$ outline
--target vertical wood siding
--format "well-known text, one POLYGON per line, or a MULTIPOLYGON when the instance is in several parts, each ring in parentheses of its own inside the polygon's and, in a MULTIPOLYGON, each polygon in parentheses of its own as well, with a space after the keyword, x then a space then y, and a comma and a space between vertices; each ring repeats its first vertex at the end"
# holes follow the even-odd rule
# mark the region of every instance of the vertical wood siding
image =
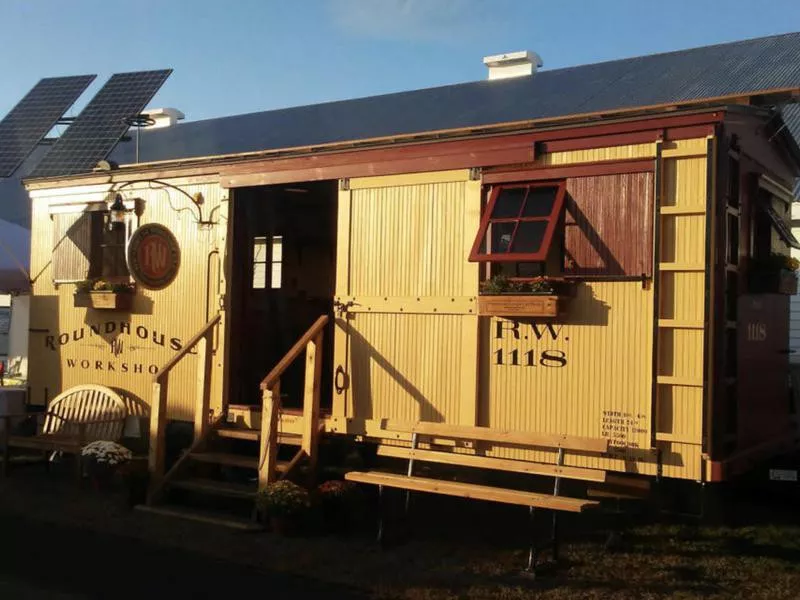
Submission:
POLYGON ((468 172, 444 172, 437 183, 435 173, 404 177, 352 180, 353 190, 345 201, 340 201, 340 269, 347 269, 349 276, 337 276, 337 296, 353 298, 356 306, 347 323, 346 341, 337 329, 337 347, 347 344, 351 380, 346 413, 358 419, 389 418, 409 421, 462 422, 475 407, 475 357, 477 350, 477 317, 473 306, 463 310, 464 302, 453 303, 477 295, 478 266, 465 261, 477 228, 480 203, 480 183, 469 180, 468 172), (464 376, 464 365, 472 364, 472 372, 464 376), (347 252, 347 261, 341 261, 341 252, 347 252), (421 304, 428 314, 419 314, 421 304))
POLYGON ((652 270, 652 229, 653 173, 631 173, 592 177, 571 178, 567 180, 565 231, 565 274, 632 275, 650 274, 652 270))
MULTIPOLYGON (((49 204, 73 200, 78 202, 103 201, 107 189, 100 188, 79 193, 70 189, 54 190, 48 197, 35 197, 33 204, 31 269, 35 279, 30 322, 30 379, 32 386, 32 401, 37 404, 76 384, 95 383, 119 389, 140 407, 151 403, 152 374, 176 352, 174 346, 186 343, 219 308, 220 295, 224 293, 224 275, 220 266, 225 247, 227 202, 223 202, 227 192, 214 183, 190 184, 179 180, 172 182, 190 194, 203 193, 203 215, 206 219, 214 208, 215 226, 200 228, 196 222, 196 210, 183 195, 163 189, 149 189, 144 185, 125 188, 126 197, 141 197, 145 207, 138 224, 159 223, 166 225, 177 237, 181 250, 181 264, 177 279, 163 290, 153 291, 138 286, 132 311, 111 311, 73 307, 74 285, 68 284, 54 285, 52 258, 53 221, 49 218, 49 204)), ((193 420, 196 385, 196 356, 190 355, 171 373, 168 413, 171 418, 193 420)), ((218 406, 221 399, 224 317, 215 339, 212 375, 212 406, 218 406)))
POLYGON ((55 281, 62 282, 82 281, 89 276, 90 260, 92 253, 92 239, 96 232, 92 226, 92 214, 83 212, 52 214, 52 276, 55 281))
MULTIPOLYGON (((350 388, 343 414, 356 420, 393 419, 439 421, 610 439, 612 448, 606 457, 568 455, 566 464, 655 475, 659 449, 665 476, 699 479, 702 465, 703 405, 703 352, 706 158, 705 139, 674 142, 662 163, 660 277, 649 287, 633 281, 581 282, 564 316, 551 323, 474 316, 465 309, 465 297, 477 294, 477 268, 468 271, 467 252, 477 229, 477 215, 464 216, 479 204, 479 187, 467 192, 472 181, 436 180, 430 172, 416 182, 411 175, 356 185, 340 199, 340 239, 337 295, 355 302, 348 319, 337 319, 337 355, 347 354, 350 388), (657 402, 653 395, 653 320, 659 325, 657 402), (656 285, 660 291, 659 306, 654 306, 656 285), (465 376, 476 369, 477 379, 465 376), (460 309, 445 307, 458 301, 460 309), (470 416, 470 401, 477 409, 470 416)), ((565 245, 575 260, 577 273, 638 274, 652 272, 654 177, 648 173, 569 179, 572 210, 566 217, 565 245)), ((536 163, 553 165, 656 156, 653 143, 634 146, 560 153, 540 156, 536 163)), ((486 447, 490 455, 554 462, 555 452, 486 447)))
MULTIPOLYGON (((652 290, 643 289, 639 282, 599 282, 580 285, 577 295, 570 303, 565 317, 553 323, 550 331, 544 322, 520 321, 519 338, 509 334, 512 322, 501 318, 487 318, 482 331, 481 372, 481 426, 609 439, 620 450, 625 447, 646 452, 650 447, 651 398, 652 290), (563 366, 551 360, 541 360, 544 352, 559 353, 567 361, 563 366), (517 366, 508 358, 515 349, 519 350, 517 366), (536 366, 528 366, 527 355, 532 350, 536 366), (543 334, 540 340, 532 327, 534 323, 543 334), (498 365, 498 351, 502 351, 503 363, 498 365)), ((623 462, 572 456, 572 464, 606 468, 624 468, 623 462)), ((506 449, 495 450, 499 456, 545 460, 553 453, 506 449)), ((653 469, 655 460, 647 461, 653 469)))

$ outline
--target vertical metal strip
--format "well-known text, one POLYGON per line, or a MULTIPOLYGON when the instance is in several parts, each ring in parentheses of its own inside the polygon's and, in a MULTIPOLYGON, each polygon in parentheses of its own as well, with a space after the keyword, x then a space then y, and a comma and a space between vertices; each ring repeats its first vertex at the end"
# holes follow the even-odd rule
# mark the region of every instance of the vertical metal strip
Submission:
MULTIPOLYGON (((706 221, 705 234, 706 238, 705 251, 704 304, 704 334, 702 412, 705 423, 701 451, 708 454, 710 443, 708 432, 710 432, 709 414, 708 410, 711 397, 709 370, 713 348, 713 328, 715 323, 712 306, 714 267, 714 232, 714 198, 716 171, 715 148, 715 137, 709 137, 707 141, 706 172, 706 221)), ((700 477, 705 477, 702 468, 700 477)))
POLYGON ((661 221, 661 208, 663 192, 663 170, 662 143, 659 139, 656 143, 656 152, 654 172, 653 240, 652 261, 653 310, 651 386, 651 410, 650 421, 651 447, 656 447, 656 428, 658 393, 659 341, 659 330, 658 326, 660 313, 660 271, 661 221))

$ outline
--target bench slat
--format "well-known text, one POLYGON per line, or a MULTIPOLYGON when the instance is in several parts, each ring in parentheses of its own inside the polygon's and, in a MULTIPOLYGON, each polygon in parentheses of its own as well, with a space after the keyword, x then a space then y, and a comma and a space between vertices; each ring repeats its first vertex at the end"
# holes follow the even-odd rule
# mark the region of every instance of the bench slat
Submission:
POLYGON ((599 505, 597 501, 550 495, 472 484, 440 480, 378 472, 353 472, 346 473, 345 480, 409 490, 510 504, 571 512, 581 512, 599 505))
POLYGON ((45 435, 31 437, 17 436, 9 436, 9 446, 21 448, 39 449, 43 450, 56 449, 79 451, 81 447, 78 439, 71 436, 45 435))
POLYGON ((421 422, 411 423, 386 420, 383 425, 383 429, 390 431, 404 431, 429 436, 437 436, 471 440, 476 440, 503 444, 550 448, 562 448, 572 450, 599 453, 607 452, 609 440, 557 434, 546 434, 509 430, 504 430, 487 427, 453 425, 429 422, 421 422))
POLYGON ((427 462, 499 470, 518 473, 550 476, 601 483, 606 481, 606 472, 593 469, 542 463, 535 463, 509 459, 488 457, 434 450, 412 449, 403 447, 382 445, 378 449, 378 455, 396 458, 420 460, 427 462))

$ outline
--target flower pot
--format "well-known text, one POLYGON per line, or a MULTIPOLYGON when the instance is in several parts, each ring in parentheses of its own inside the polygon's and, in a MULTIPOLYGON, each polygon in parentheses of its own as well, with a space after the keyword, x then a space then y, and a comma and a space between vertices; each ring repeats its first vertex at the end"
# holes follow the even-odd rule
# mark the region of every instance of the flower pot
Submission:
POLYGON ((115 471, 112 467, 102 466, 98 464, 94 464, 89 470, 88 474, 91 487, 94 491, 102 492, 106 492, 114 488, 115 471))
POLYGON ((797 294, 798 288, 797 278, 794 272, 786 270, 783 270, 780 274, 778 284, 778 293, 788 295, 793 295, 797 294))
POLYGON ((792 271, 784 269, 777 271, 767 271, 753 268, 749 275, 749 293, 756 293, 793 295, 797 293, 798 286, 796 274, 792 271))
POLYGON ((290 536, 295 534, 297 530, 297 524, 296 519, 285 515, 273 515, 269 517, 269 526, 271 531, 276 534, 282 536, 290 536))
POLYGON ((76 292, 74 295, 74 306, 105 310, 130 310, 133 300, 133 294, 129 292, 95 291, 89 292, 76 292))

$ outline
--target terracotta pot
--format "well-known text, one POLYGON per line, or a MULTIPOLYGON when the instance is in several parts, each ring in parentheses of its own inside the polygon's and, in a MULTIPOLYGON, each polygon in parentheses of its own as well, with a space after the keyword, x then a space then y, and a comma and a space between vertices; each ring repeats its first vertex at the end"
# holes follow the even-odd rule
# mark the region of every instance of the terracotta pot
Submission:
POLYGON ((292 518, 287 516, 270 516, 269 519, 270 530, 277 535, 286 536, 293 535, 296 530, 296 524, 292 518))

